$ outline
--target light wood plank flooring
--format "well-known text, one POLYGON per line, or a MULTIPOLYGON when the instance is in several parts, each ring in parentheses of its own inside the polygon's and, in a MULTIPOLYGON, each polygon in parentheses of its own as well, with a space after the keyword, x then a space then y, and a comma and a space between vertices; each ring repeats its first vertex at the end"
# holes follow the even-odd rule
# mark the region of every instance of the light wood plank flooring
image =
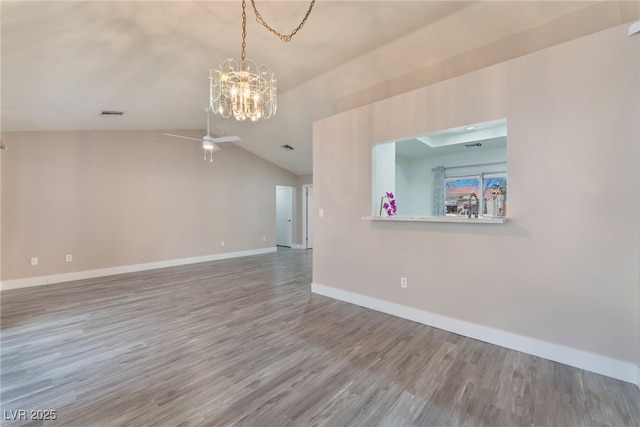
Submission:
POLYGON ((2 425, 91 426, 405 426, 640 426, 640 391, 636 386, 310 293, 311 251, 281 250, 275 254, 213 262, 3 292, 1 304, 1 400, 4 419, 19 410, 57 410, 57 420, 44 422, 3 420, 2 425))

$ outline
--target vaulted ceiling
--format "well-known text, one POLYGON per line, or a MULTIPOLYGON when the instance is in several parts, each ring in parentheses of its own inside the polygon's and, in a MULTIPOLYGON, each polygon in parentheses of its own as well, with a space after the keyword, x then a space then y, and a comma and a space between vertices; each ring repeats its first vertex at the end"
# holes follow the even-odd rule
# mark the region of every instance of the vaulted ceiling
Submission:
MULTIPOLYGON (((240 56, 241 1, 2 1, 0 12, 2 52, 1 75, 1 131, 111 130, 156 129, 160 138, 165 131, 181 130, 186 135, 201 136, 206 122, 203 109, 208 103, 208 73, 212 64, 240 56), (122 117, 99 116, 101 110, 122 110, 122 117)), ((599 1, 481 1, 342 1, 318 0, 305 27, 288 43, 283 43, 257 23, 248 0, 247 57, 270 66, 278 78, 279 113, 267 122, 239 123, 212 116, 213 133, 237 134, 244 140, 236 144, 298 175, 311 173, 311 122, 336 112, 337 100, 389 80, 571 16, 599 6, 599 1), (295 147, 294 152, 281 150, 283 143, 295 147)), ((310 5, 305 1, 255 1, 265 21, 285 34, 296 26, 310 5)), ((636 7, 615 1, 618 18, 584 23, 583 33, 621 22, 636 14, 636 7)))

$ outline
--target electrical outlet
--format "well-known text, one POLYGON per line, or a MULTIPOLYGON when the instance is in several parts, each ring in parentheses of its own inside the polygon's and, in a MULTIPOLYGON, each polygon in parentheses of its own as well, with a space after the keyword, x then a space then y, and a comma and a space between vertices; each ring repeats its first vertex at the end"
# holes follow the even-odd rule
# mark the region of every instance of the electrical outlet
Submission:
POLYGON ((324 210, 325 209, 321 208, 319 210, 319 217, 324 217, 324 210))
POLYGON ((220 243, 222 247, 225 246, 225 242, 224 241, 220 241, 222 242, 220 243))
POLYGON ((401 287, 403 288, 407 288, 408 284, 407 279, 406 277, 401 277, 400 284, 401 287))
POLYGON ((38 265, 38 258, 36 257, 32 257, 31 260, 31 265, 33 266, 38 265))
POLYGON ((262 241, 265 242, 266 242, 266 236, 263 236, 262 241))
POLYGON ((66 262, 72 262, 72 256, 71 254, 67 254, 65 258, 66 262))

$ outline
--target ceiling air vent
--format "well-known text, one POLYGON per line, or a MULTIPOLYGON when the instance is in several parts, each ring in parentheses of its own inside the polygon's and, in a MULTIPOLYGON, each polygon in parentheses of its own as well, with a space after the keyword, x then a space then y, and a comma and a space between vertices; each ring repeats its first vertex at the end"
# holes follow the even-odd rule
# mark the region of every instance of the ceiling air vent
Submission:
POLYGON ((123 115, 123 112, 121 111, 105 110, 100 112, 100 116, 109 115, 114 115, 119 116, 123 115))
POLYGON ((291 146, 287 144, 283 145, 280 147, 283 148, 284 150, 291 151, 295 149, 291 146))
POLYGON ((478 142, 479 143, 473 143, 465 144, 465 147, 470 148, 482 147, 482 144, 478 142))

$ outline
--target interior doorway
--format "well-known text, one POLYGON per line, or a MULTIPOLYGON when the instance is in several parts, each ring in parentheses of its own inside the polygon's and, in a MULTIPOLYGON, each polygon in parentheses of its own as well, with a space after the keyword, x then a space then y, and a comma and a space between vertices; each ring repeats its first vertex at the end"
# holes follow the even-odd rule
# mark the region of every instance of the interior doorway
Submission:
POLYGON ((302 186, 303 192, 303 225, 303 243, 306 249, 313 249, 313 211, 314 213, 313 204, 313 184, 308 184, 302 186))
POLYGON ((278 186, 276 188, 276 245, 278 246, 291 247, 293 231, 292 227, 293 205, 293 187, 287 186, 278 186))

